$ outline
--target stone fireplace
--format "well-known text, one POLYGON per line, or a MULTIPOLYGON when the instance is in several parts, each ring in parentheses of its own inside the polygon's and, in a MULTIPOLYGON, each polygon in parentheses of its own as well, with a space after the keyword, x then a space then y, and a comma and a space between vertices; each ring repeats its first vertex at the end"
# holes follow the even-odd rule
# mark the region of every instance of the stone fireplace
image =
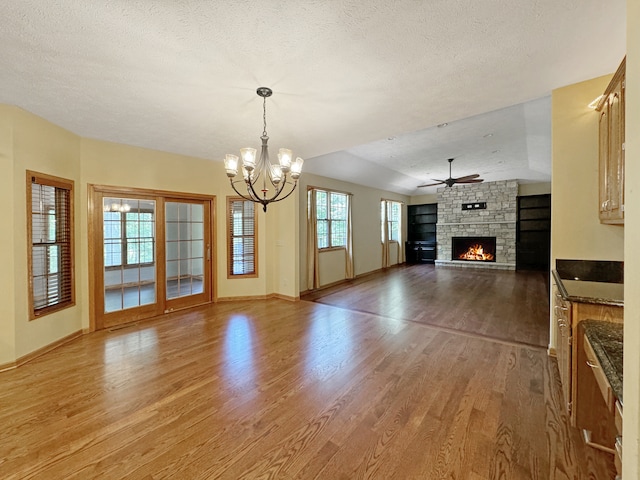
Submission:
POLYGON ((515 270, 516 262, 516 230, 518 185, 516 180, 489 182, 479 184, 457 185, 451 188, 442 188, 438 190, 437 254, 436 266, 444 266, 464 268, 487 268, 509 270, 515 270), (473 249, 480 243, 483 255, 487 254, 494 256, 492 260, 479 260, 479 253, 470 253, 467 259, 458 258, 462 252, 455 252, 454 239, 466 239, 460 243, 472 243, 466 245, 466 250, 473 249), (474 237, 483 241, 491 239, 486 247, 482 242, 473 241, 474 237), (482 208, 473 208, 478 205, 482 208), (493 251, 484 251, 488 248, 493 251))

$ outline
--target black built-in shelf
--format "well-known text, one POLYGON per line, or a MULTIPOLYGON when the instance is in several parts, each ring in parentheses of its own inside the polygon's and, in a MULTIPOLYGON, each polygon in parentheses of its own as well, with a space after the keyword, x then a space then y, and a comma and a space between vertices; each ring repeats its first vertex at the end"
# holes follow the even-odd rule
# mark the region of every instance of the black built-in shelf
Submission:
POLYGON ((412 205, 408 205, 408 236, 406 244, 406 261, 409 263, 434 263, 436 258, 436 235, 437 213, 437 202, 432 204, 412 205))
POLYGON ((518 197, 518 215, 516 235, 516 269, 521 270, 549 270, 550 263, 551 223, 551 195, 546 193, 541 195, 523 196, 518 197))

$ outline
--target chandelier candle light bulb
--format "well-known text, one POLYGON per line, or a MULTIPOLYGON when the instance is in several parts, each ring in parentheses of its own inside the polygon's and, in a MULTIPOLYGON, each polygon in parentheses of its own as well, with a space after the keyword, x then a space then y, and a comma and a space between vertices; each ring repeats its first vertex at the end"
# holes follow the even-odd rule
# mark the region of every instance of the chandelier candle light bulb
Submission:
POLYGON ((266 87, 259 87, 256 93, 263 98, 263 132, 261 138, 262 144, 260 154, 256 161, 257 150, 253 148, 240 148, 240 157, 232 154, 227 154, 224 161, 226 173, 229 178, 231 186, 238 195, 247 200, 262 204, 265 212, 269 203, 283 200, 292 194, 296 187, 302 171, 303 159, 299 157, 292 161, 294 153, 289 149, 280 147, 278 155, 278 164, 271 164, 269 160, 268 145, 268 137, 266 127, 266 98, 272 95, 272 90, 266 87), (242 159, 242 180, 234 180, 238 173, 239 160, 242 159), (242 181, 245 183, 246 192, 241 194, 236 184, 242 181))

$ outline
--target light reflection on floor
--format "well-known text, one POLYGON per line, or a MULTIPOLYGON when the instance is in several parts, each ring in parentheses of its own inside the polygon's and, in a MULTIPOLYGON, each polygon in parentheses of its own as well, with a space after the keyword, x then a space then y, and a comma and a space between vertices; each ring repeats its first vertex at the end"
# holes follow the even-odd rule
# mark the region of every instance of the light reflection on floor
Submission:
POLYGON ((152 328, 147 328, 135 331, 124 334, 120 334, 106 341, 104 349, 104 361, 107 367, 112 364, 119 364, 123 362, 129 363, 138 361, 142 361, 146 363, 157 358, 157 350, 158 342, 156 330, 152 328))
POLYGON ((131 377, 138 375, 140 370, 146 369, 146 365, 158 363, 159 357, 157 332, 153 327, 140 330, 126 333, 115 332, 114 337, 107 339, 104 345, 104 366, 103 375, 106 394, 105 400, 112 403, 133 401, 136 396, 136 387, 129 384, 131 377), (122 388, 123 385, 130 385, 126 388, 122 388))
POLYGON ((234 315, 229 320, 226 329, 224 341, 224 353, 223 372, 229 384, 246 391, 245 394, 253 390, 256 379, 256 368, 258 368, 254 363, 254 338, 253 325, 247 317, 242 315, 234 315))
POLYGON ((354 355, 351 328, 351 320, 346 312, 335 310, 330 317, 322 316, 312 317, 307 339, 305 366, 306 375, 321 380, 325 379, 351 359, 354 355))

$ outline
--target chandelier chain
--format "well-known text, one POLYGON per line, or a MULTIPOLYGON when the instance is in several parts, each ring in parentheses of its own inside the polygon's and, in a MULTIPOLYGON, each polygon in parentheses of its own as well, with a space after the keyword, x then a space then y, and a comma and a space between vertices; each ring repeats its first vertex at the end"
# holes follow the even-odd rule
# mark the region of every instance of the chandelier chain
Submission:
POLYGON ((267 137, 266 122, 266 97, 263 97, 263 136, 267 137))

